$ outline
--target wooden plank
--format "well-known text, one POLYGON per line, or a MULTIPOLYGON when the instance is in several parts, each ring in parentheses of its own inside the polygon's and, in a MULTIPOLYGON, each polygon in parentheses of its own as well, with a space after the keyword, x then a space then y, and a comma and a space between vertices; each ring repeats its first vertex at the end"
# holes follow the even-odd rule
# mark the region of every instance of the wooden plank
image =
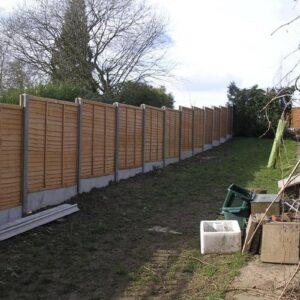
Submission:
MULTIPOLYGON (((300 173, 293 176, 292 176, 289 182, 286 186, 287 187, 295 186, 296 185, 300 185, 300 173)), ((283 179, 278 181, 278 188, 283 188, 283 186, 287 183, 287 179, 289 178, 285 178, 283 179)))
POLYGON ((263 214, 257 213, 259 214, 251 214, 249 218, 246 230, 246 234, 244 243, 242 251, 242 253, 247 253, 251 252, 253 254, 257 254, 259 251, 260 245, 261 243, 262 225, 260 225, 260 228, 256 229, 256 228, 263 217, 264 217, 264 221, 262 222, 263 224, 268 222, 268 218, 263 214), (252 239, 251 243, 249 243, 250 239, 255 231, 255 235, 252 239))
POLYGON ((78 104, 70 101, 66 101, 54 99, 41 97, 29 95, 31 101, 32 100, 42 102, 46 102, 56 104, 63 104, 71 106, 78 106, 78 104))

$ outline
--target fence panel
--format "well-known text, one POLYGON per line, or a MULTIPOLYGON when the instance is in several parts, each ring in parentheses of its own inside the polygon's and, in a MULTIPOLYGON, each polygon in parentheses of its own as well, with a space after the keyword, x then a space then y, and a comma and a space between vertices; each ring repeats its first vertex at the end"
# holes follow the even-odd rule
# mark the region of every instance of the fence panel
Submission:
POLYGON ((205 145, 210 145, 212 144, 213 126, 213 110, 209 108, 205 107, 205 145))
POLYGON ((216 107, 213 107, 213 141, 219 141, 220 139, 220 129, 221 127, 220 122, 220 118, 221 112, 220 108, 216 107))
POLYGON ((115 163, 114 159, 115 155, 115 127, 116 123, 115 114, 115 107, 112 105, 86 100, 83 101, 82 124, 82 142, 81 165, 81 171, 80 178, 88 178, 109 175, 113 174, 115 163))
POLYGON ((0 181, 0 210, 3 209, 16 207, 21 205, 21 175, 22 153, 22 108, 16 105, 0 104, 0 181))
POLYGON ((143 137, 142 139, 143 131, 143 112, 142 108, 121 104, 119 104, 119 129, 120 127, 119 136, 119 147, 118 151, 119 159, 119 169, 127 169, 141 167, 142 165, 142 145, 143 137))
POLYGON ((163 160, 163 127, 164 111, 158 108, 146 106, 145 111, 146 118, 145 131, 145 162, 154 162, 163 160))
POLYGON ((191 108, 181 107, 182 113, 182 118, 181 139, 181 150, 183 151, 187 151, 192 150, 193 144, 193 136, 192 138, 193 132, 193 127, 192 129, 193 121, 193 111, 191 108))
POLYGON ((228 135, 232 135, 233 132, 232 127, 233 123, 232 125, 233 119, 233 107, 228 105, 227 107, 228 111, 227 122, 227 133, 228 135))
POLYGON ((204 120, 204 110, 196 107, 194 107, 194 147, 197 149, 202 148, 204 144, 204 138, 203 140, 204 130, 204 126, 203 128, 204 120))
POLYGON ((77 133, 78 105, 74 103, 69 102, 30 96, 29 101, 28 163, 28 192, 34 192, 49 189, 64 187, 76 184, 77 164, 77 133))
POLYGON ((220 134, 221 138, 226 138, 227 132, 227 120, 228 122, 227 113, 227 108, 225 107, 220 107, 221 114, 220 117, 220 134))
POLYGON ((179 142, 180 120, 180 111, 167 108, 165 110, 165 144, 165 158, 174 158, 179 157, 179 146, 180 140, 179 142))

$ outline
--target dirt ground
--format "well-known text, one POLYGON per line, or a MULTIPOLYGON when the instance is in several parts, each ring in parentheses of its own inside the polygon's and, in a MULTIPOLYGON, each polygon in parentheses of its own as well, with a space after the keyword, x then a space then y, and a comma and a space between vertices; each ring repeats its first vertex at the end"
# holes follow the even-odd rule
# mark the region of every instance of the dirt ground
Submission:
MULTIPOLYGON (((242 186, 250 185, 260 187, 256 182, 263 182, 257 174, 266 161, 271 141, 261 141, 257 148, 257 140, 238 139, 190 159, 168 167, 164 170, 158 170, 126 180, 103 189, 96 189, 73 198, 70 202, 79 204, 80 212, 0 243, 0 299, 10 300, 14 299, 60 299, 64 300, 97 299, 223 299, 225 290, 248 258, 239 254, 231 255, 200 256, 199 247, 199 220, 218 218, 218 212, 223 203, 227 187, 234 182, 242 186), (148 231, 155 226, 168 227, 166 232, 148 231), (248 161, 249 155, 257 159, 248 161)), ((264 173, 263 178, 269 178, 264 173)))
MULTIPOLYGON (((225 298, 227 300, 238 300, 255 299, 259 300, 278 299, 284 287, 295 271, 298 265, 286 265, 266 263, 260 262, 259 256, 256 256, 254 260, 250 261, 241 271, 241 274, 236 278, 228 289, 228 292, 225 298)), ((287 299, 291 300, 300 298, 300 276, 298 275, 293 282, 285 295, 283 299, 287 299)))

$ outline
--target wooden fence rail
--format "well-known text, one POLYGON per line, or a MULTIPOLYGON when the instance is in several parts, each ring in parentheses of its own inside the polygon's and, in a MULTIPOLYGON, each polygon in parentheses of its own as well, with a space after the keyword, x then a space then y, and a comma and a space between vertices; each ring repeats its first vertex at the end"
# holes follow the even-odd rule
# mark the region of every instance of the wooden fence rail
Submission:
POLYGON ((112 181, 118 181, 142 172, 146 172, 186 158, 224 142, 232 136, 232 107, 196 108, 179 107, 179 110, 167 108, 159 108, 143 105, 139 107, 116 103, 108 104, 79 99, 74 102, 63 101, 26 95, 21 95, 20 106, 0 104, 0 225, 16 219, 29 212, 51 205, 56 205, 81 192, 86 192, 93 188, 106 186, 112 181))

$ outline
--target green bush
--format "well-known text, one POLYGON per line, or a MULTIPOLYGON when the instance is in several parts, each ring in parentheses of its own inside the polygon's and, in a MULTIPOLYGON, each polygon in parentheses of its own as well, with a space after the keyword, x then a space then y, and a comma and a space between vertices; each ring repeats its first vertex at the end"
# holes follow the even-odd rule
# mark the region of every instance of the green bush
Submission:
POLYGON ((20 89, 10 89, 0 92, 0 102, 4 103, 19 104, 19 95, 23 93, 43 97, 56 99, 68 101, 74 101, 74 99, 78 97, 99 101, 101 98, 98 93, 94 93, 82 87, 69 83, 63 83, 59 84, 52 84, 40 85, 22 90, 20 89))
POLYGON ((144 104, 159 107, 165 106, 168 107, 173 107, 174 99, 171 94, 167 94, 165 88, 163 87, 156 88, 144 83, 127 82, 120 84, 116 91, 115 91, 110 94, 100 95, 76 84, 64 82, 64 83, 55 84, 53 83, 44 85, 40 85, 22 90, 23 89, 8 89, 0 92, 0 102, 5 103, 19 104, 19 95, 23 93, 48 98, 69 101, 73 102, 75 98, 80 97, 86 99, 110 103, 116 102, 125 103, 131 105, 140 106, 140 104, 144 104))
POLYGON ((117 98, 118 102, 136 106, 140 106, 141 104, 152 105, 150 106, 160 107, 164 106, 168 107, 173 108, 174 104, 174 99, 171 93, 167 94, 164 86, 157 88, 154 87, 145 83, 140 83, 132 82, 128 81, 120 85, 116 98, 117 98))
MULTIPOLYGON (((239 89, 233 81, 228 88, 228 94, 227 94, 229 102, 234 105, 234 134, 237 136, 254 137, 258 137, 266 133, 264 137, 273 138, 276 131, 278 121, 280 118, 286 104, 290 99, 290 97, 284 97, 271 101, 276 96, 281 95, 292 94, 293 89, 289 88, 279 91, 275 89, 270 89, 267 91, 261 89, 256 85, 247 89, 239 89), (268 105, 267 112, 262 109, 270 102, 272 102, 268 105), (270 129, 268 131, 269 125, 268 118, 271 123, 270 129)), ((286 114, 291 109, 291 105, 287 105, 286 114)))

